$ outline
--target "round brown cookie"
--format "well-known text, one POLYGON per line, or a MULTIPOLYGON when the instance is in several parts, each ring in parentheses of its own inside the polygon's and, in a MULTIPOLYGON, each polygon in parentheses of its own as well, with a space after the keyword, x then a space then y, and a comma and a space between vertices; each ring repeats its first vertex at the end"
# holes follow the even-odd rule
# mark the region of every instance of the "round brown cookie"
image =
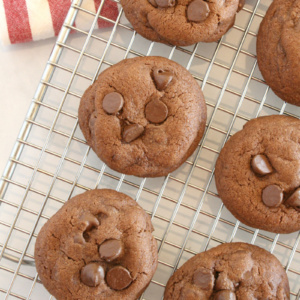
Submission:
POLYGON ((35 246, 35 262, 39 276, 47 290, 58 299, 137 299, 148 285, 157 267, 157 243, 151 233, 153 229, 150 218, 134 200, 124 194, 112 190, 104 189, 102 190, 93 190, 79 195, 69 200, 42 228, 38 235, 35 246))
POLYGON ((162 57, 139 57, 125 60, 109 68, 100 74, 97 80, 83 95, 79 109, 79 125, 88 143, 102 160, 111 168, 122 173, 144 177, 154 177, 166 175, 180 166, 194 151, 198 145, 204 132, 206 119, 206 108, 204 98, 201 89, 190 73, 186 69, 174 62, 162 57))
POLYGON ((289 116, 274 115, 273 116, 260 117, 247 122, 243 129, 232 136, 225 145, 221 151, 216 164, 215 173, 216 186, 220 197, 230 212, 239 220, 249 226, 277 233, 290 233, 300 229, 300 149, 300 120, 289 116))
POLYGON ((286 273, 277 258, 267 251, 256 246, 244 243, 226 243, 209 250, 198 254, 191 258, 176 271, 169 280, 167 284, 164 296, 164 300, 194 300, 198 299, 205 300, 244 300, 261 299, 284 300, 290 299, 289 294, 289 285, 286 273))
POLYGON ((216 41, 230 29, 233 25, 235 20, 236 12, 242 8, 244 0, 219 0, 215 1, 193 0, 141 0, 137 1, 129 0, 120 0, 126 16, 136 31, 144 37, 150 40, 180 46, 191 45, 200 42, 211 42, 216 41))
POLYGON ((268 10, 260 26, 257 38, 257 57, 259 68, 266 82, 276 94, 283 100, 295 105, 300 106, 300 30, 300 0, 274 0, 268 10))

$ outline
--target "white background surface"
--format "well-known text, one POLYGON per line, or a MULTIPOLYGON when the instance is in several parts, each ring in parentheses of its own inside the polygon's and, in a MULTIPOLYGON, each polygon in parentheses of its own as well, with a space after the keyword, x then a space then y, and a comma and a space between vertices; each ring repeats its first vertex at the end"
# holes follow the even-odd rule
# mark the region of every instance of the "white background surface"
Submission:
POLYGON ((55 42, 56 38, 51 38, 46 40, 6 46, 0 45, 0 104, 1 102, 0 111, 0 173, 2 175, 8 159, 24 120, 28 109, 45 67, 51 51, 55 42))

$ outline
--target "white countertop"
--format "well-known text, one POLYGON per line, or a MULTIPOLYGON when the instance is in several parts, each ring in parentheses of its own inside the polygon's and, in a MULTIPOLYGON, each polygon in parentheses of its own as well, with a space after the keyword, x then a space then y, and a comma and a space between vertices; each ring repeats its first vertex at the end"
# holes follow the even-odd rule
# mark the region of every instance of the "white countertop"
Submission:
POLYGON ((7 46, 0 45, 0 75, 1 107, 0 112, 1 116, 0 121, 0 171, 2 175, 7 162, 20 130, 22 124, 24 120, 31 101, 39 82, 56 39, 55 37, 45 40, 7 46))

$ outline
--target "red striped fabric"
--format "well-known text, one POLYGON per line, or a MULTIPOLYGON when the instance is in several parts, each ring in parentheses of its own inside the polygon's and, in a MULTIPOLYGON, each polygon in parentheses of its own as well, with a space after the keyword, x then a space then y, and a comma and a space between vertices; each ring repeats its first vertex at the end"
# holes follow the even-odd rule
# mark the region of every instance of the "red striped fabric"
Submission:
POLYGON ((10 41, 12 44, 16 43, 32 41, 32 36, 27 9, 26 0, 3 0, 6 18, 8 34, 9 34, 10 41))
POLYGON ((70 0, 48 0, 49 5, 51 14, 54 32, 56 36, 57 36, 62 26, 71 4, 70 0))
MULTIPOLYGON (((110 0, 106 0, 104 4, 101 11, 100 15, 112 20, 116 20, 116 19, 118 15, 118 11, 117 4, 114 2, 110 0)), ((111 27, 112 25, 112 23, 99 18, 98 21, 98 26, 99 28, 106 27, 111 27)), ((96 12, 98 9, 101 3, 101 0, 94 0, 96 12)))
MULTIPOLYGON (((43 38, 43 30, 47 30, 46 36, 49 37, 50 28, 41 26, 41 28, 31 28, 30 25, 37 26, 35 20, 29 19, 38 15, 42 21, 44 16, 40 15, 39 9, 40 5, 37 5, 36 11, 34 11, 34 4, 36 0, 1 0, 3 3, 4 10, 7 26, 7 32, 3 35, 3 42, 6 44, 10 42, 12 44, 31 41, 37 37, 32 34, 38 32, 38 38, 43 38), (29 2, 31 11, 29 15, 28 12, 26 1, 32 1, 34 2, 29 2), (9 37, 9 41, 7 40, 7 36, 9 37)), ((51 15, 53 31, 57 36, 62 26, 71 4, 71 0, 38 0, 43 1, 43 5, 49 3, 49 10, 51 15)), ((116 20, 118 13, 118 8, 116 3, 111 0, 103 0, 105 1, 100 14, 112 20, 116 20)), ((99 28, 112 26, 112 23, 103 20, 99 18, 98 23, 99 28)), ((89 5, 94 5, 97 11, 101 3, 101 0, 86 0, 89 1, 95 1, 93 2, 88 2, 89 5)), ((87 20, 87 30, 90 25, 87 20)), ((6 28, 0 28, 1 31, 6 30, 6 28)), ((84 0, 82 5, 84 8, 84 0)), ((80 25, 84 26, 86 25, 82 24, 80 25)))

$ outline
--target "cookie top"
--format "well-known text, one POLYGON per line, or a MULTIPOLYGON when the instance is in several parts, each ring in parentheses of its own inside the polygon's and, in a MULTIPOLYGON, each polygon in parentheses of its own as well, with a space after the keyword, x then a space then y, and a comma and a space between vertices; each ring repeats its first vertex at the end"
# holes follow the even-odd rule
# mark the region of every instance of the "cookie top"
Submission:
POLYGON ((152 235, 153 228, 149 217, 139 205, 132 199, 124 194, 112 190, 105 189, 88 191, 67 201, 65 205, 44 225, 38 235, 35 247, 35 262, 39 276, 47 290, 58 299, 137 299, 149 283, 157 267, 157 246, 156 241, 152 235))
POLYGON ((191 45, 200 42, 211 42, 216 41, 230 29, 234 24, 236 12, 243 7, 243 1, 235 0, 215 1, 193 0, 141 0, 137 1, 129 0, 120 0, 127 18, 135 30, 144 37, 150 40, 180 46, 191 45))
POLYGON ((204 98, 201 89, 190 73, 186 69, 174 62, 162 57, 139 57, 125 60, 107 69, 100 74, 96 82, 84 93, 79 106, 79 125, 88 143, 99 157, 111 168, 122 173, 144 177, 151 177, 164 176, 176 169, 191 155, 198 145, 205 129, 206 115, 206 108, 204 98))
POLYGON ((258 66, 266 82, 276 94, 283 100, 295 105, 300 106, 300 42, 299 34, 300 30, 300 0, 274 0, 268 10, 260 26, 257 38, 257 54, 258 66))
POLYGON ((289 116, 274 115, 254 119, 246 123, 243 129, 232 136, 222 149, 216 163, 215 174, 216 186, 220 197, 229 211, 239 220, 245 224, 253 227, 277 233, 289 233, 300 230, 300 120, 289 116))
POLYGON ((276 299, 280 300, 289 299, 289 285, 286 273, 275 256, 265 250, 253 245, 242 243, 226 243, 196 255, 190 259, 178 269, 168 281, 165 292, 164 300, 188 299, 215 300, 256 299, 276 299))

